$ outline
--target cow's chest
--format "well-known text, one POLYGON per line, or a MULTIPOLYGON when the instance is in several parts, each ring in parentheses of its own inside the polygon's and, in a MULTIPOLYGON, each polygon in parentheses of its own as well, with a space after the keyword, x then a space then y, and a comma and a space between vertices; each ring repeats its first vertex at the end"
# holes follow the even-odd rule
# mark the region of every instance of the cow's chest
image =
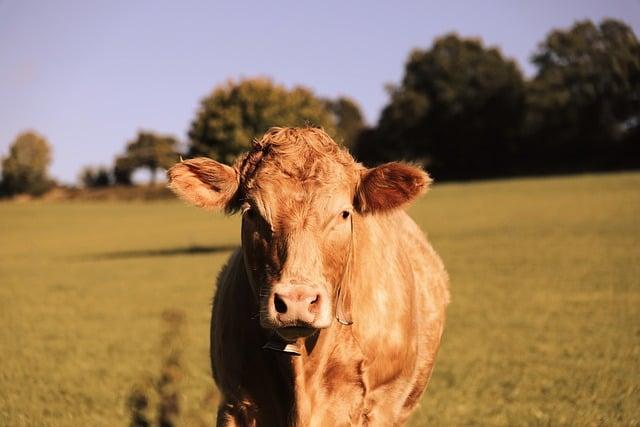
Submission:
POLYGON ((364 363, 362 354, 359 349, 346 345, 343 341, 343 345, 332 349, 318 359, 301 357, 293 361, 296 381, 296 407, 298 414, 298 425, 319 426, 332 425, 361 425, 359 421, 367 410, 365 403, 366 389, 366 374, 363 369, 364 363))

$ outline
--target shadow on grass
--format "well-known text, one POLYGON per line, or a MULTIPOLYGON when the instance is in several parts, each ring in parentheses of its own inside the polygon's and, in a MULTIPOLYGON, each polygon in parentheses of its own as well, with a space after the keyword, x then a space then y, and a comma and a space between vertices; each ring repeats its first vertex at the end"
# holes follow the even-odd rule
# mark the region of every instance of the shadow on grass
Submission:
POLYGON ((103 260, 126 259, 138 258, 157 257, 167 257, 189 255, 195 255, 228 252, 236 249, 239 245, 224 245, 204 246, 194 245, 194 246, 174 248, 148 249, 139 250, 121 251, 111 252, 91 255, 83 257, 84 260, 103 260))

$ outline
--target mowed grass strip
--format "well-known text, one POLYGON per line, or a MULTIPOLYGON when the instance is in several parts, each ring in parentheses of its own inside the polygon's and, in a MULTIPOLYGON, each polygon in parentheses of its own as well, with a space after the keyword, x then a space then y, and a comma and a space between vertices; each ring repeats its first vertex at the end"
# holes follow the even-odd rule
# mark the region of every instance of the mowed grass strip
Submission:
MULTIPOLYGON (((640 173, 615 174, 438 185, 410 210, 445 261, 452 280, 452 297, 446 330, 431 385, 410 425, 632 425, 640 422, 640 173)), ((197 405, 211 384, 208 351, 208 326, 214 279, 233 246, 239 242, 239 220, 199 211, 174 201, 142 203, 0 203, 0 419, 0 425, 121 425, 127 422, 126 399, 132 385, 148 373, 155 374, 160 367, 161 313, 166 309, 184 310, 188 317, 187 377, 183 382, 186 407, 197 405)))

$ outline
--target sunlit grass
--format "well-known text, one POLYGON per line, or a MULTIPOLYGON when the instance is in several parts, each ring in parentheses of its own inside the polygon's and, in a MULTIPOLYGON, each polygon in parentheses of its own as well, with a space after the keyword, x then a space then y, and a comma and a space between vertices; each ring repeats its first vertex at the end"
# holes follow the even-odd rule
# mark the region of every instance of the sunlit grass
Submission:
MULTIPOLYGON (((630 425, 640 420, 640 173, 439 185, 410 211, 443 257, 452 278, 452 297, 445 335, 430 387, 412 421, 412 425, 584 425, 630 425)), ((161 313, 168 308, 186 312, 190 344, 183 355, 187 376, 182 384, 188 404, 198 405, 211 383, 208 353, 210 302, 216 275, 239 236, 238 220, 210 214, 171 201, 142 203, 0 203, 0 403, 0 425, 121 425, 127 422, 127 396, 135 382, 160 370, 161 313)))

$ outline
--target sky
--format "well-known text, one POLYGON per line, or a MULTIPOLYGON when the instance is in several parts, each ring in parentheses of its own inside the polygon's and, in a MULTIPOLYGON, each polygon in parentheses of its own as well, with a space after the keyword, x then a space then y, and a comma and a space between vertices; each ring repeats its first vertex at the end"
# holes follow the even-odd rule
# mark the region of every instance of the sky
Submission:
POLYGON ((407 57, 412 48, 428 49, 435 38, 452 31, 466 37, 480 37, 486 45, 499 47, 505 56, 515 59, 527 77, 535 72, 528 59, 551 28, 569 28, 576 20, 589 19, 599 22, 604 16, 624 20, 640 36, 640 0, 439 1, 332 1, 315 2, 293 1, 98 1, 63 1, 0 0, 0 156, 5 156, 18 133, 32 128, 46 137, 53 147, 52 177, 66 183, 75 183, 83 165, 109 165, 140 129, 172 134, 183 141, 201 99, 226 80, 265 75, 288 87, 303 85, 324 97, 350 96, 361 105, 368 123, 374 125, 388 98, 384 85, 400 82, 407 57))

